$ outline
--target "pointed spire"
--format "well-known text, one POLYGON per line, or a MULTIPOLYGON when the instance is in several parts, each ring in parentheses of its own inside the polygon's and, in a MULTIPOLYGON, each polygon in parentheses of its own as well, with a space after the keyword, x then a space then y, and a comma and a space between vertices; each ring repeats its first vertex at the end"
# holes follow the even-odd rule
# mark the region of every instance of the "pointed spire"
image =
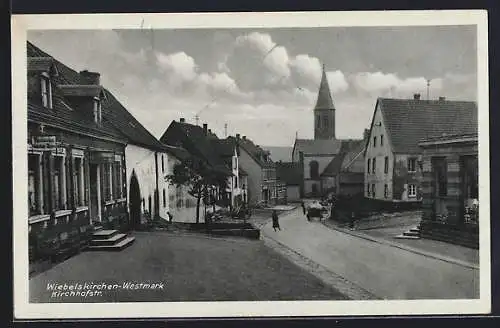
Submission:
POLYGON ((322 76, 318 93, 317 101, 316 104, 315 109, 335 109, 332 98, 327 78, 325 67, 324 63, 322 66, 322 76))

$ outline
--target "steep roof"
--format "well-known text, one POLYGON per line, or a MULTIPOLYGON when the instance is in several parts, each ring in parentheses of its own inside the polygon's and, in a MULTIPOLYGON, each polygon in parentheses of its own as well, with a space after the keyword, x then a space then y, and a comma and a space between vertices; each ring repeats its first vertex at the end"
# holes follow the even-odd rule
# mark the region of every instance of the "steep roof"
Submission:
POLYGON ((361 157, 363 156, 364 152, 365 144, 366 140, 356 140, 352 142, 352 143, 349 150, 347 151, 345 155, 340 169, 341 171, 350 169, 349 168, 353 163, 361 157))
POLYGON ((160 139, 162 143, 173 146, 181 147, 187 150, 192 155, 202 159, 213 168, 227 174, 232 174, 231 170, 230 170, 225 162, 218 154, 214 146, 214 139, 218 137, 211 135, 206 135, 201 127, 187 123, 182 123, 174 121, 173 120, 160 139))
MULTIPOLYGON (((54 114, 63 120, 71 121, 81 124, 85 121, 84 116, 78 108, 70 108, 75 106, 64 101, 64 97, 73 95, 96 96, 102 92, 104 97, 101 101, 103 119, 102 126, 96 129, 126 140, 130 143, 157 150, 165 150, 164 146, 124 107, 110 91, 101 86, 95 85, 90 85, 88 80, 83 76, 77 72, 53 58, 28 41, 27 46, 28 57, 43 58, 51 58, 57 68, 58 74, 55 79, 56 83, 59 87, 54 89, 55 108, 56 110, 54 114)), ((34 61, 44 63, 45 67, 51 61, 38 59, 34 61)), ((87 125, 87 129, 93 129, 87 125)))
POLYGON ((335 109, 333 102, 329 85, 327 77, 324 66, 323 64, 322 75, 322 76, 318 93, 315 109, 335 109))
POLYGON ((100 127, 91 124, 87 124, 87 120, 85 113, 76 105, 67 100, 57 85, 81 84, 80 75, 29 42, 27 42, 27 54, 28 58, 38 58, 34 61, 38 64, 28 66, 28 74, 46 69, 38 65, 54 65, 55 69, 59 73, 52 76, 55 85, 52 89, 52 109, 44 108, 41 97, 34 97, 30 94, 35 90, 28 84, 28 121, 50 125, 59 128, 65 128, 77 133, 88 135, 98 138, 109 140, 125 144, 126 140, 125 136, 111 124, 108 120, 104 119, 100 127), (42 60, 39 58, 46 58, 42 60))
POLYGON ((235 143, 244 150, 256 161, 259 166, 264 167, 270 168, 275 167, 275 163, 271 160, 270 153, 254 143, 251 139, 247 138, 237 138, 232 136, 228 136, 226 140, 231 140, 231 142, 235 143), (267 158, 267 160, 264 159, 267 158))
POLYGON ((276 173, 277 179, 281 180, 287 185, 300 185, 302 180, 301 169, 299 163, 291 162, 277 162, 276 165, 276 173))
POLYGON ((339 154, 336 155, 325 168, 321 174, 321 176, 334 176, 338 174, 341 170, 346 168, 359 153, 364 151, 365 140, 350 140, 341 140, 341 148, 339 154))
POLYGON ((341 140, 333 139, 321 139, 323 140, 317 139, 296 139, 293 150, 293 153, 301 151, 306 155, 322 154, 327 155, 335 155, 340 152, 342 143, 341 140))
POLYGON ((375 108, 380 107, 387 132, 392 146, 392 150, 397 153, 420 153, 418 142, 423 139, 444 135, 463 134, 470 134, 477 133, 478 127, 477 114, 478 116, 477 103, 470 101, 430 100, 408 99, 401 99, 379 98, 375 108))

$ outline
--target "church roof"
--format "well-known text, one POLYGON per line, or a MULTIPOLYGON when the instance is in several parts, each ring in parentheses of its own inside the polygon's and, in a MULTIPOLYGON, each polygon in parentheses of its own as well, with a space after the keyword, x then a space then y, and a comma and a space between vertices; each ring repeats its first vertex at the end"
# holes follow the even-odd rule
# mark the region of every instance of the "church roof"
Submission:
POLYGON ((300 152, 300 151, 304 153, 304 155, 335 155, 339 153, 341 149, 342 140, 332 139, 296 139, 293 151, 293 153, 300 152))
POLYGON ((323 65, 322 76, 318 93, 317 101, 316 103, 315 110, 320 109, 335 109, 332 98, 324 66, 323 65))

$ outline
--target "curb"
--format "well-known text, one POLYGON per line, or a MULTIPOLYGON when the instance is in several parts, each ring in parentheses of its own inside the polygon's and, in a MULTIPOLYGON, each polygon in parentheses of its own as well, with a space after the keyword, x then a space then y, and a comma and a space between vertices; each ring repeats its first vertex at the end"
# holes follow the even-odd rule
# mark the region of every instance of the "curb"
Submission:
POLYGON ((369 236, 365 234, 361 233, 356 233, 352 231, 346 229, 325 224, 324 222, 320 222, 328 228, 360 238, 381 244, 385 244, 386 245, 404 250, 417 254, 425 256, 446 262, 466 267, 473 269, 479 270, 479 266, 473 263, 468 262, 459 260, 453 258, 440 255, 424 251, 396 243, 386 240, 369 236))

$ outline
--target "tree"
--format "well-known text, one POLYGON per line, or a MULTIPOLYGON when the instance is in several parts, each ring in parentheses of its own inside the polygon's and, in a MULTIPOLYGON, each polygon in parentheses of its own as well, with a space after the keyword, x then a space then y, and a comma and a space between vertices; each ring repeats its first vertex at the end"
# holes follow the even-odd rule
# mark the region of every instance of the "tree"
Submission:
POLYGON ((173 169, 173 174, 167 175, 166 180, 170 183, 176 186, 186 186, 189 188, 188 193, 192 196, 196 198, 196 223, 199 223, 200 206, 203 198, 206 205, 209 193, 216 187, 222 185, 223 181, 226 182, 226 177, 223 173, 213 169, 213 168, 201 159, 193 156, 190 157, 175 165, 173 169))

